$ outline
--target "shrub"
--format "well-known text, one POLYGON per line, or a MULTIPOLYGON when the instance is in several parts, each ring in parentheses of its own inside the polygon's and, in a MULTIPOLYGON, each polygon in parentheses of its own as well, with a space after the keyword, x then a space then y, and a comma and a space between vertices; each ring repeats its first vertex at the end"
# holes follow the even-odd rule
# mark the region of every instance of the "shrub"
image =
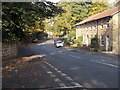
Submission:
POLYGON ((96 35, 95 37, 91 39, 91 48, 99 49, 98 48, 98 37, 96 35))
POLYGON ((83 37, 81 36, 79 36, 78 39, 74 39, 73 42, 73 44, 77 44, 77 47, 80 47, 78 48, 82 47, 82 43, 83 37))

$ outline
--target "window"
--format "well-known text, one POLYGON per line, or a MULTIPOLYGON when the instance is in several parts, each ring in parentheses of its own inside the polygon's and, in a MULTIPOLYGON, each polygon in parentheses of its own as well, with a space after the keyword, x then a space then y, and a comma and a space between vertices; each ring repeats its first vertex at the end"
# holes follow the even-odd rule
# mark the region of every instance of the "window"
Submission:
POLYGON ((88 30, 87 26, 86 25, 86 30, 88 30))
POLYGON ((103 24, 101 24, 100 27, 101 31, 103 28, 103 24))
POLYGON ((119 36, 119 42, 120 40, 120 34, 119 36))
POLYGON ((92 26, 90 26, 90 30, 92 30, 92 26))
POLYGON ((107 21, 106 24, 106 30, 110 29, 109 28, 109 21, 107 21))
POLYGON ((88 30, 88 26, 87 25, 86 30, 88 30))
POLYGON ((104 36, 102 36, 104 35, 100 36, 100 46, 104 46, 104 36))
POLYGON ((94 38, 94 35, 91 35, 91 38, 94 38))
POLYGON ((95 29, 95 25, 93 23, 92 27, 93 31, 95 29))

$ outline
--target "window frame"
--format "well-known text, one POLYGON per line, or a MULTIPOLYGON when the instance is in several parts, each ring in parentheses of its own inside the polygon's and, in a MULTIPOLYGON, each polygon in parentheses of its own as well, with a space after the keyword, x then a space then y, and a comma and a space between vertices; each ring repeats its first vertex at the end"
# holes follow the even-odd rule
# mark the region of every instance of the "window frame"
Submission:
POLYGON ((102 34, 100 37, 100 46, 104 46, 105 45, 104 36, 102 34))

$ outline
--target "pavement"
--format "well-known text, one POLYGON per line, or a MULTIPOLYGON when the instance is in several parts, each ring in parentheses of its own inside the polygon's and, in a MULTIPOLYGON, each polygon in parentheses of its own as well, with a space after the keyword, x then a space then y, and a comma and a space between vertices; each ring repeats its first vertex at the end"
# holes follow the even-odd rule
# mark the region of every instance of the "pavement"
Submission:
POLYGON ((111 56, 83 50, 74 49, 66 47, 56 48, 53 44, 53 39, 40 43, 37 43, 34 45, 27 46, 20 49, 21 55, 24 57, 22 61, 22 66, 16 68, 10 69, 3 69, 3 88, 31 88, 50 89, 60 89, 79 88, 118 88, 118 62, 118 58, 116 57, 111 56))
POLYGON ((75 48, 67 46, 62 47, 67 50, 70 50, 76 52, 85 51, 93 53, 98 53, 99 54, 106 55, 114 57, 117 57, 118 59, 118 55, 113 53, 112 51, 108 51, 108 52, 106 51, 102 52, 98 52, 90 50, 83 49, 85 50, 81 49, 75 48))

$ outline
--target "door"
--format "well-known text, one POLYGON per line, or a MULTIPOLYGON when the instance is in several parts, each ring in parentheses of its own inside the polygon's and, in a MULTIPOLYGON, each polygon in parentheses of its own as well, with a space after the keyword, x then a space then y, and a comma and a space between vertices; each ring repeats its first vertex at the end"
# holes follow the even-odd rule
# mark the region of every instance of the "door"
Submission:
POLYGON ((87 47, 89 44, 89 37, 90 36, 86 35, 86 43, 87 47))
POLYGON ((109 50, 110 41, 109 36, 106 36, 106 51, 110 51, 109 50))

